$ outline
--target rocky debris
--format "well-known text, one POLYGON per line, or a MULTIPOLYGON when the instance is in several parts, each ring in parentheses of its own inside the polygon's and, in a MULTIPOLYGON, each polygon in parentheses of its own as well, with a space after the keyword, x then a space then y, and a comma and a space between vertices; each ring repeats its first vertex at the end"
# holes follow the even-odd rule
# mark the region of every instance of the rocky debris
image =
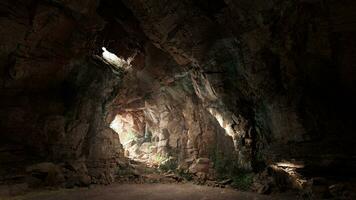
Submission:
POLYGON ((47 163, 40 163, 27 167, 26 172, 27 170, 28 176, 27 181, 30 187, 49 186, 61 186, 65 180, 61 168, 57 165, 53 163, 45 162, 47 163))
POLYGON ((267 170, 266 170, 261 173, 257 174, 254 176, 253 181, 251 188, 251 190, 256 192, 260 194, 266 194, 271 193, 273 189, 276 189, 276 184, 273 176, 270 175, 267 170))
POLYGON ((189 167, 189 171, 194 174, 199 173, 203 173, 208 174, 210 169, 212 166, 210 162, 209 158, 199 158, 197 159, 196 159, 194 163, 189 167))
POLYGON ((17 184, 1 185, 0 188, 0 197, 2 198, 6 197, 10 197, 14 196, 23 195, 30 191, 31 190, 28 185, 27 183, 15 183, 17 184))
POLYGON ((328 187, 330 193, 331 193, 332 196, 337 197, 342 196, 343 191, 344 193, 345 187, 343 184, 335 184, 330 186, 329 185, 329 189, 328 187))
POLYGON ((233 180, 231 179, 224 179, 226 180, 219 181, 219 185, 220 184, 224 185, 231 184, 233 180))
POLYGON ((347 181, 342 182, 329 179, 321 177, 315 177, 310 179, 309 185, 301 191, 300 192, 300 196, 305 198, 320 199, 340 199, 344 200, 353 199, 356 197, 356 194, 354 190, 355 186, 354 183, 347 181))
MULTIPOLYGON (((149 167, 144 163, 137 162, 132 160, 129 167, 120 169, 117 175, 117 181, 120 183, 141 183, 139 184, 146 183, 178 183, 191 182, 198 185, 205 185, 213 187, 221 187, 219 188, 231 187, 232 179, 226 179, 222 181, 218 181, 209 176, 205 173, 199 172, 193 174, 188 171, 185 172, 181 170, 174 171, 170 170, 166 171, 163 171, 158 168, 149 167)), ((209 160, 203 158, 198 162, 203 163, 209 160)))
POLYGON ((304 189, 308 186, 310 181, 304 176, 298 172, 298 169, 304 168, 305 164, 298 162, 278 162, 270 165, 270 169, 277 182, 278 186, 278 187, 282 188, 284 187, 285 188, 304 189))
POLYGON ((84 162, 76 161, 78 162, 72 162, 66 163, 62 165, 63 173, 66 180, 65 183, 65 187, 70 188, 77 186, 81 187, 88 186, 92 183, 91 178, 88 174, 88 171, 84 162))
POLYGON ((147 164, 135 161, 129 161, 131 162, 128 167, 125 167, 118 170, 117 177, 117 181, 121 183, 173 183, 182 182, 184 179, 171 171, 163 172, 158 169, 160 168, 154 168, 147 166, 147 164))
MULTIPOLYGON (((328 187, 328 192, 332 198, 339 199, 354 199, 356 196, 355 189, 354 191, 355 186, 353 185, 341 183, 335 183, 337 184, 333 184, 328 187)), ((328 197, 327 193, 326 195, 323 195, 328 197)), ((316 194, 318 194, 317 192, 316 194)))

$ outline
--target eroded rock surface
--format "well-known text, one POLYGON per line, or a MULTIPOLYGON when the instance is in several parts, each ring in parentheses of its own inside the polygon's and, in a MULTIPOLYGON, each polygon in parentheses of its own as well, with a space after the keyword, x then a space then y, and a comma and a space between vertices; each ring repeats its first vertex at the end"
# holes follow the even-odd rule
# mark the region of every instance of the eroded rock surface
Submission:
POLYGON ((355 128, 354 124, 355 96, 355 3, 350 0, 335 1, 304 0, 272 1, 223 0, 207 1, 102 0, 68 1, 5 1, 0 2, 0 55, 0 100, 1 112, 0 181, 4 183, 25 181, 27 167, 51 162, 64 178, 58 182, 69 187, 94 183, 111 183, 117 178, 120 171, 128 167, 128 158, 156 166, 192 174, 206 180, 220 177, 233 183, 254 180, 253 188, 260 193, 269 193, 273 187, 304 189, 308 195, 323 187, 329 196, 341 193, 355 177, 355 128), (123 60, 136 55, 129 69, 118 70, 101 59, 103 46, 123 60), (340 178, 347 183, 345 187, 337 186, 340 178), (317 180, 324 180, 320 187, 317 180), (253 178, 251 172, 257 173, 253 178))

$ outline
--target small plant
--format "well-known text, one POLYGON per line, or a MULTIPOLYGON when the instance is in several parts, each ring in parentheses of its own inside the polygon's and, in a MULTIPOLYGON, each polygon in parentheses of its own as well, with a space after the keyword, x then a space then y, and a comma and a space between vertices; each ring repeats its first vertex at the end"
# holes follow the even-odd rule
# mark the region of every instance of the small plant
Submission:
POLYGON ((159 166, 159 169, 166 172, 169 171, 176 171, 176 170, 178 166, 177 161, 174 159, 169 159, 165 161, 159 166))
POLYGON ((179 176, 186 180, 187 181, 191 181, 193 178, 192 174, 184 170, 181 169, 176 172, 178 176, 179 176))
POLYGON ((253 175, 253 173, 240 168, 239 167, 237 163, 233 162, 234 158, 230 156, 230 157, 225 155, 221 152, 217 150, 215 150, 211 155, 211 159, 214 163, 214 167, 217 177, 217 179, 222 181, 227 179, 231 179, 232 181, 231 186, 237 189, 245 191, 249 189, 253 182, 254 173, 253 175))
POLYGON ((116 175, 121 176, 125 176, 133 174, 132 173, 132 171, 128 168, 123 168, 119 167, 118 169, 117 167, 116 174, 116 175))
POLYGON ((232 177, 232 182, 231 186, 238 189, 246 191, 247 189, 248 191, 251 186, 253 181, 254 174, 250 172, 240 171, 239 173, 232 177))
POLYGON ((159 154, 158 154, 154 156, 153 161, 154 163, 159 164, 160 164, 166 161, 168 158, 159 154))

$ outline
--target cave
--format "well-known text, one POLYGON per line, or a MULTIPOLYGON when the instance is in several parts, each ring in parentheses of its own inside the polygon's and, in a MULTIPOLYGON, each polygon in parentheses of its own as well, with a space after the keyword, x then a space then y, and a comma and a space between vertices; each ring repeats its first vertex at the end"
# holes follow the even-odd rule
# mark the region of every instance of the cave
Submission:
POLYGON ((0 5, 0 107, 0 199, 120 199, 356 199, 356 116, 356 13, 356 2, 351 0, 254 0, 182 0, 178 1, 130 0, 1 0, 0 5))

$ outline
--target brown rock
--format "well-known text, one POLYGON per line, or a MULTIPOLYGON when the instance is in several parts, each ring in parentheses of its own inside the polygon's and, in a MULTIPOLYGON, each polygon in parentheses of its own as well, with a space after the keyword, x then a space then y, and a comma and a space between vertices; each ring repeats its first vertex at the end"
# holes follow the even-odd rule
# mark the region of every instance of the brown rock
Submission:
POLYGON ((43 186, 43 185, 48 186, 57 186, 63 183, 64 182, 64 178, 60 167, 59 166, 52 163, 46 162, 48 163, 41 163, 37 164, 27 167, 26 171, 29 174, 28 179, 29 185, 30 187, 43 186))

